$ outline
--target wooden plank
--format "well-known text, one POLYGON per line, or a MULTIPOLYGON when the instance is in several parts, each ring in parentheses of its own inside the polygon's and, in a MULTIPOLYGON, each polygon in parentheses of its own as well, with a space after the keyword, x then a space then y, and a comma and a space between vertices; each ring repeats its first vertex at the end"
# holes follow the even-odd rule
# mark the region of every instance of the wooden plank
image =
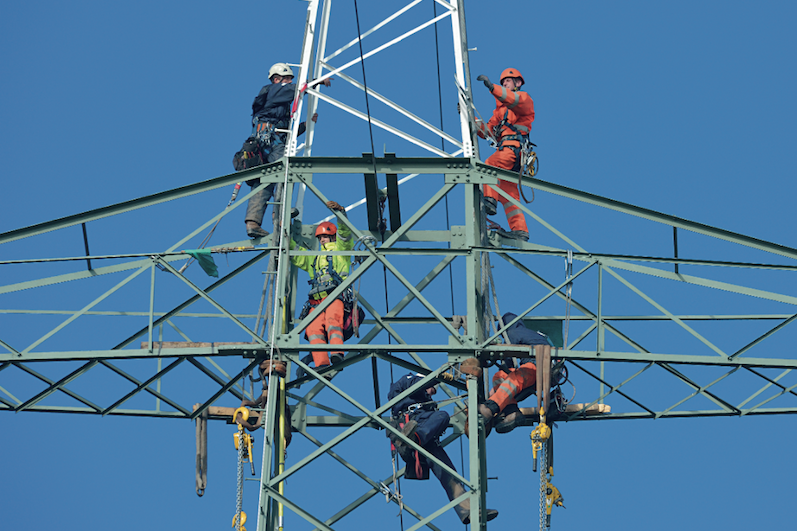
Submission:
MULTIPOLYGON (((611 412, 611 407, 606 404, 594 404, 585 410, 584 415, 597 415, 611 412)), ((520 408, 521 413, 525 416, 539 418, 539 410, 535 406, 530 408, 520 408)), ((588 404, 580 403, 582 404, 568 404, 566 407, 566 413, 574 413, 578 412, 588 404)))
MULTIPOLYGON (((198 342, 176 341, 170 341, 166 342, 153 342, 153 349, 162 348, 211 348, 216 346, 233 345, 256 345, 256 343, 248 342, 198 342)), ((149 342, 141 342, 141 349, 149 349, 149 342)))
MULTIPOLYGON (((207 408, 208 414, 208 418, 211 420, 224 420, 229 424, 233 423, 232 414, 239 408, 233 407, 210 406, 207 408)), ((250 414, 249 418, 251 424, 256 423, 261 413, 250 409, 250 414)), ((199 404, 195 404, 193 407, 194 412, 199 406, 199 404)))

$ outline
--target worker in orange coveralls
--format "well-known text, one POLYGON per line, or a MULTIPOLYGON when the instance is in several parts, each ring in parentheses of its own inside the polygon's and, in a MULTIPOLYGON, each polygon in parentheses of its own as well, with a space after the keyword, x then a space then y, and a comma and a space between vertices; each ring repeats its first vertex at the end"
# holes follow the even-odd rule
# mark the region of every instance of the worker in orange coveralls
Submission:
MULTIPOLYGON (((518 368, 509 367, 508 371, 500 370, 493 376, 493 391, 488 400, 479 405, 479 411, 485 421, 486 430, 488 434, 493 424, 498 433, 507 433, 524 423, 524 417, 517 404, 517 400, 521 400, 531 392, 536 390, 536 378, 537 370, 532 358, 522 358, 517 360, 518 368)), ((551 346, 546 335, 527 329, 520 319, 506 331, 511 344, 535 346, 540 345, 551 346)), ((503 322, 508 323, 517 317, 514 313, 506 313, 503 317, 503 322)), ((510 363, 514 365, 515 361, 510 359, 510 363)))
MULTIPOLYGON (((291 256, 291 261, 297 266, 309 273, 311 288, 302 317, 311 312, 348 276, 350 269, 350 260, 349 256, 331 255, 319 255, 317 256, 291 256)), ((306 331, 310 344, 328 344, 342 345, 344 341, 344 302, 339 298, 333 302, 308 325, 306 331)), ((352 233, 346 225, 342 224, 339 230, 330 221, 318 224, 315 234, 318 239, 320 250, 333 251, 343 251, 353 249, 352 233)), ((343 359, 344 351, 327 352, 323 351, 313 351, 312 356, 316 368, 320 368, 343 359)), ((342 212, 345 216, 345 210, 338 202, 330 201, 325 205, 332 210, 342 212)), ((299 246, 291 239, 290 250, 299 246)))
MULTIPOLYGON (((492 84, 486 75, 477 76, 477 80, 482 81, 496 99, 496 108, 487 124, 478 119, 476 123, 478 128, 477 133, 482 138, 492 137, 498 143, 496 152, 486 160, 486 164, 507 170, 520 172, 520 146, 528 137, 535 115, 533 101, 527 93, 519 90, 524 83, 523 77, 517 69, 508 68, 502 72, 499 85, 492 84)), ((528 230, 523 212, 488 185, 484 185, 484 192, 486 213, 490 215, 495 215, 498 200, 504 207, 510 229, 510 237, 527 242, 529 237, 528 230)), ((499 179, 499 187, 513 198, 519 201, 519 192, 517 183, 499 179)))

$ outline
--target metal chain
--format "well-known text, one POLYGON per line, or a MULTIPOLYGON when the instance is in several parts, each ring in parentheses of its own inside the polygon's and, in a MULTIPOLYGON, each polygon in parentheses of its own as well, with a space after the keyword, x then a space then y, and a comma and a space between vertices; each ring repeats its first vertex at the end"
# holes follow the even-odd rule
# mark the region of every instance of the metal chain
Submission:
POLYGON ((545 531, 547 528, 547 485, 547 442, 542 442, 542 446, 539 452, 540 485, 539 514, 539 527, 540 531, 545 531))
POLYGON ((243 432, 239 431, 237 435, 238 439, 238 457, 237 480, 236 526, 237 531, 241 531, 242 526, 241 521, 241 517, 243 501, 243 485, 244 475, 243 471, 244 441, 243 432))

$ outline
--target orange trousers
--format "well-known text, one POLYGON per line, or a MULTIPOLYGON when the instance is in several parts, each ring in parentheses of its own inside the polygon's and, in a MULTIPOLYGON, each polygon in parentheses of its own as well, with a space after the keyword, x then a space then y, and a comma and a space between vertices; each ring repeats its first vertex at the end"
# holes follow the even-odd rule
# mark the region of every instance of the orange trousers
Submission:
MULTIPOLYGON (((325 343, 342 345, 344 343, 343 334, 344 306, 342 300, 336 299, 308 325, 306 330, 310 344, 325 344, 325 343)), ((338 353, 343 355, 343 351, 328 352, 324 351, 313 351, 312 354, 316 369, 317 368, 330 365, 330 354, 338 353)), ((314 308, 311 313, 315 312, 314 308)))
MULTIPOLYGON (((528 232, 525 216, 520 208, 510 202, 488 185, 484 185, 484 196, 494 198, 503 205, 510 229, 511 231, 520 230, 528 232)), ((486 164, 511 171, 515 168, 516 158, 514 151, 507 146, 502 149, 497 151, 486 160, 486 164)), ((517 183, 499 179, 499 183, 498 187, 515 199, 519 201, 520 197, 517 183)), ((516 142, 506 142, 510 145, 519 144, 516 142)))
POLYGON ((509 374, 502 370, 496 373, 493 378, 493 394, 488 398, 497 404, 502 412, 506 406, 512 404, 517 404, 515 397, 519 395, 522 390, 536 386, 536 366, 532 363, 525 363, 516 369, 511 369, 509 374))

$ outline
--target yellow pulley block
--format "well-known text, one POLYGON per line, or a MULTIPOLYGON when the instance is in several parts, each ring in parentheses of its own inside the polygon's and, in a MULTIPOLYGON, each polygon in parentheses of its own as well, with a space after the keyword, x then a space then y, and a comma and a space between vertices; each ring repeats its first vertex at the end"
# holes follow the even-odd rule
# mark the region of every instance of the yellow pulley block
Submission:
MULTIPOLYGON (((242 511, 240 514, 240 527, 241 531, 246 531, 244 527, 244 525, 247 521, 247 517, 246 513, 242 511)), ((238 521, 238 516, 237 514, 233 516, 232 522, 232 526, 234 529, 237 525, 238 521)))
POLYGON ((552 507, 555 505, 560 507, 565 508, 563 502, 563 498, 559 490, 552 484, 548 481, 546 492, 546 511, 547 515, 551 514, 552 507))

